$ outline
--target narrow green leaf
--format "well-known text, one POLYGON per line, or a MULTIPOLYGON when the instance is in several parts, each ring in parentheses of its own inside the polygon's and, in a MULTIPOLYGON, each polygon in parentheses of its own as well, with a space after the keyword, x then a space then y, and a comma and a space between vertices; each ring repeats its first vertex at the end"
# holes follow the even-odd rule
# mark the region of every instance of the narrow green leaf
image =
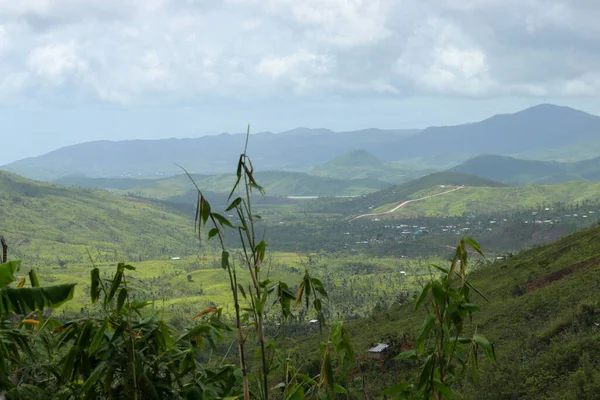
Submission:
POLYGON ((99 296, 100 288, 100 276, 98 267, 91 270, 91 294, 90 292, 92 304, 93 303, 94 303, 98 300, 99 296))
POLYGON ((117 310, 120 311, 125 303, 125 302, 127 298, 127 290, 126 288, 122 288, 119 293, 117 301, 117 310))
POLYGON ((480 246, 476 241, 469 237, 465 237, 464 239, 466 242, 468 244, 483 257, 485 257, 485 256, 480 246))
POLYGON ((91 344, 89 348, 89 353, 90 355, 94 353, 99 347, 105 335, 105 332, 108 326, 108 321, 106 318, 101 325, 96 331, 92 340, 91 344))
POLYGON ((227 269, 229 266, 229 252, 225 250, 222 251, 221 261, 221 265, 222 269, 227 269))
POLYGON ((475 334, 473 337, 474 342, 484 351, 484 353, 490 361, 495 362, 496 359, 495 354, 494 347, 484 336, 479 334, 475 334))
POLYGON ((430 280, 424 287, 420 295, 415 304, 414 309, 417 310, 423 303, 427 297, 428 294, 432 284, 430 280))
POLYGON ((28 273, 32 288, 33 287, 39 287, 40 285, 39 280, 36 273, 34 269, 31 269, 28 273))

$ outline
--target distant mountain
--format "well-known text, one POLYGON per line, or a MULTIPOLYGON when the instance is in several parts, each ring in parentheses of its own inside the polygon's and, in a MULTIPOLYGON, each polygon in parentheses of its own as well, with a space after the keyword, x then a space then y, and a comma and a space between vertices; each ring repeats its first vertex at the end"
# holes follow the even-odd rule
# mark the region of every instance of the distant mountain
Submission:
POLYGON ((344 179, 375 179, 396 184, 408 181, 427 174, 433 172, 432 170, 419 170, 397 163, 387 162, 383 161, 365 150, 357 150, 337 157, 321 165, 315 166, 307 172, 311 175, 344 179))
MULTIPOLYGON (((364 179, 346 180, 308 175, 304 173, 280 171, 269 171, 265 172, 256 172, 254 176, 259 184, 264 187, 267 196, 342 196, 366 194, 390 186, 390 184, 374 179, 364 179)), ((198 195, 188 177, 182 174, 166 178, 150 179, 116 178, 90 178, 83 176, 68 176, 54 181, 63 185, 109 189, 116 192, 134 194, 138 196, 154 198, 162 200, 180 201, 185 199, 195 201, 198 195)), ((193 174, 194 181, 203 191, 217 195, 227 195, 235 182, 235 174, 217 175, 205 175, 193 174)))
MULTIPOLYGON (((246 138, 245 134, 223 134, 190 139, 106 141, 90 142, 64 147, 41 156, 21 160, 1 167, 2 169, 20 174, 34 179, 53 180, 72 174, 80 174, 92 177, 151 177, 176 175, 182 172, 176 163, 195 173, 214 174, 229 172, 235 169, 239 154, 243 151, 246 138)), ((251 135, 248 150, 254 164, 260 170, 284 170, 301 171, 353 150, 392 146, 399 141, 418 131, 408 129, 390 130, 370 129, 348 132, 335 132, 324 129, 300 128, 278 134, 264 132, 251 135)))
POLYGON ((472 158, 450 170, 453 171, 476 175, 508 184, 516 185, 537 184, 552 184, 576 180, 595 181, 600 181, 600 157, 576 162, 562 162, 527 160, 512 157, 495 155, 482 155, 472 158))
MULTIPOLYGON (((419 165, 438 169, 451 167, 480 154, 495 154, 517 156, 524 158, 561 161, 575 161, 600 156, 600 117, 566 107, 543 104, 512 114, 496 115, 483 121, 454 126, 432 127, 421 130, 390 130, 368 129, 346 132, 335 132, 325 129, 300 128, 277 134, 269 132, 258 133, 251 136, 248 150, 258 171, 273 170, 305 171, 350 152, 363 149, 383 161, 401 162, 406 165, 419 165)), ((65 147, 44 155, 7 164, 3 169, 37 179, 52 180, 71 174, 81 174, 92 177, 150 177, 175 175, 180 172, 175 162, 195 173, 213 174, 230 172, 245 144, 245 134, 221 134, 191 139, 136 140, 112 142, 108 141, 91 142, 65 147)), ((377 167, 370 164, 369 169, 376 171, 377 167)), ((323 174, 315 167, 316 174, 323 174)))
POLYGON ((350 215, 368 211, 386 204, 395 203, 412 199, 417 193, 438 187, 440 192, 448 189, 439 186, 463 186, 484 187, 502 187, 507 185, 494 181, 475 176, 457 172, 450 172, 446 171, 431 174, 402 184, 393 186, 373 193, 351 199, 335 202, 331 202, 325 205, 320 211, 350 215))
POLYGON ((440 127, 431 127, 403 140, 401 146, 391 147, 380 153, 374 153, 385 160, 400 160, 415 157, 420 157, 432 160, 437 158, 454 160, 461 157, 465 160, 475 155, 486 154, 514 155, 528 151, 534 159, 536 154, 542 155, 555 149, 571 148, 575 145, 588 145, 592 143, 600 143, 600 117, 570 108, 548 104, 541 104, 513 114, 496 115, 483 121, 463 125, 440 127))

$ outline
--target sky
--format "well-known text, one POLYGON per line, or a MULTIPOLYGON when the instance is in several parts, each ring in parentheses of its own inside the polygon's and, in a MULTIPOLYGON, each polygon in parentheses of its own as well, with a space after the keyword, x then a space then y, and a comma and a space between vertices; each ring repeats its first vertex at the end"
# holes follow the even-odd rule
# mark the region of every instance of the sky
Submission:
POLYGON ((93 140, 152 139, 241 132, 249 122, 253 131, 279 132, 301 126, 348 130, 367 128, 417 128, 477 121, 497 113, 513 112, 544 102, 566 105, 600 115, 600 0, 143 0, 0 0, 0 164, 45 153, 63 146, 93 140))

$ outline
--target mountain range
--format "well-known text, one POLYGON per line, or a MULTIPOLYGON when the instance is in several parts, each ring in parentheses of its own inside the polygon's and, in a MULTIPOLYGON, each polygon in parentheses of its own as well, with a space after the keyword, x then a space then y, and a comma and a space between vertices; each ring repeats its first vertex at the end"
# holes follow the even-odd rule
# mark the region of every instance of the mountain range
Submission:
MULTIPOLYGON (((364 150, 385 162, 401 162, 400 170, 417 170, 426 167, 437 169, 450 168, 472 157, 483 154, 498 154, 543 160, 574 161, 600 156, 600 117, 567 107, 542 104, 511 114, 496 115, 482 121, 454 126, 432 127, 420 130, 408 129, 385 130, 369 129, 346 132, 335 132, 325 129, 299 128, 281 133, 264 132, 251 135, 248 150, 256 167, 260 170, 312 171, 315 175, 322 175, 322 165, 333 159, 358 150, 364 150)), ((17 161, 0 168, 32 178, 51 181, 74 173, 93 177, 129 177, 168 176, 181 173, 176 163, 195 173, 212 174, 229 172, 244 148, 246 134, 221 134, 188 139, 138 140, 88 142, 61 148, 41 156, 17 161)), ((333 177, 341 177, 345 172, 336 171, 333 177)))
POLYGON ((497 155, 481 155, 473 158, 451 169, 452 171, 475 175, 512 185, 543 184, 553 184, 576 180, 600 181, 600 157, 574 162, 564 162, 529 160, 497 155))

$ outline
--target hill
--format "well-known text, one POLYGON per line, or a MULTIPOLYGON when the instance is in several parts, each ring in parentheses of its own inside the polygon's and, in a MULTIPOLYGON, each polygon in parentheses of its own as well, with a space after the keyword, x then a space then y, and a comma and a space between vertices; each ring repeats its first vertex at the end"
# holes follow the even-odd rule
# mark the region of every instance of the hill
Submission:
POLYGON ((450 170, 453 171, 471 174, 513 185, 536 184, 551 184, 577 180, 596 181, 600 180, 600 157, 576 162, 561 162, 530 160, 519 159, 513 157, 494 155, 482 155, 472 158, 450 170))
POLYGON ((367 212, 383 205, 417 198, 422 191, 429 190, 440 192, 447 190, 446 186, 473 186, 496 187, 506 186, 504 184, 487 179, 456 172, 446 172, 435 173, 398 185, 356 198, 342 201, 330 201, 320 209, 321 212, 341 213, 345 215, 358 214, 358 213, 367 212))
POLYGON ((413 168, 397 163, 387 162, 383 161, 365 150, 357 150, 337 157, 321 165, 315 166, 307 172, 312 175, 342 179, 375 179, 395 184, 402 183, 414 179, 432 172, 432 170, 421 170, 413 168))
POLYGON ((11 246, 11 256, 23 258, 26 263, 35 266, 65 265, 74 262, 81 262, 88 259, 88 250, 96 260, 108 261, 123 260, 164 259, 174 255, 193 254, 198 249, 193 230, 193 225, 188 219, 173 213, 160 204, 147 200, 112 194, 102 190, 69 187, 32 181, 10 173, 0 171, 0 220, 2 224, 0 234, 5 235, 11 246))
MULTIPOLYGON (((493 215, 520 210, 535 209, 546 206, 551 206, 557 203, 572 204, 595 201, 600 191, 600 183, 590 182, 573 181, 560 184, 550 185, 539 185, 504 187, 466 187, 459 190, 449 191, 447 187, 444 195, 428 198, 408 204, 404 207, 398 209, 391 214, 387 214, 386 217, 393 218, 422 217, 437 217, 458 216, 472 214, 482 214, 493 215)), ((382 206, 366 211, 381 212, 390 210, 398 202, 391 202, 382 206)), ((432 194, 432 190, 424 190, 413 195, 414 198, 421 198, 432 194)))
MULTIPOLYGON (((474 314, 469 330, 476 329, 494 343, 497 360, 497 365, 481 362, 478 383, 466 382, 463 391, 465 399, 494 399, 498 398, 529 399, 570 399, 595 398, 600 388, 600 349, 597 345, 600 335, 598 328, 600 317, 598 278, 600 271, 600 227, 595 227, 570 235, 550 244, 533 248, 492 263, 473 272, 470 278, 471 283, 489 299, 489 303, 474 293, 473 301, 482 306, 482 311, 474 314)), ((362 352, 376 342, 400 341, 403 332, 415 339, 425 315, 412 311, 413 303, 408 304, 377 312, 372 317, 347 323, 347 328, 357 350, 362 352)), ((379 365, 368 366, 366 381, 371 382, 370 389, 376 392, 397 382, 399 371, 406 371, 407 363, 400 361, 386 367, 388 373, 382 375, 379 365)), ((315 342, 303 339, 298 346, 303 355, 315 342)), ((470 256, 473 261, 478 257, 470 256)))
MULTIPOLYGON (((542 104, 513 114, 496 115, 483 121, 463 125, 440 127, 431 127, 405 139, 400 147, 387 149, 383 154, 376 154, 384 159, 391 160, 400 160, 413 157, 423 157, 429 160, 467 158, 482 154, 490 154, 515 155, 527 152, 531 158, 541 157, 547 153, 556 153, 556 149, 586 147, 599 142, 598 135, 600 131, 600 117, 570 108, 546 104, 542 104)), ((577 157, 577 153, 564 154, 556 160, 577 157)))
MULTIPOLYGON (((64 147, 41 156, 22 160, 3 166, 3 169, 36 179, 53 180, 72 174, 80 174, 92 177, 151 177, 175 175, 182 172, 174 163, 185 166, 190 172, 214 174, 229 172, 231 163, 236 161, 245 144, 246 134, 224 134, 184 139, 109 141, 90 142, 64 147)), ((253 163, 262 170, 305 170, 311 167, 353 150, 382 146, 389 146, 414 133, 416 130, 389 130, 369 129, 346 132, 335 132, 324 129, 300 128, 278 134, 267 132, 253 134, 249 143, 249 151, 253 156, 253 163)))
MULTIPOLYGON (((482 121, 453 126, 431 127, 421 130, 402 129, 392 130, 368 129, 344 132, 335 132, 325 129, 300 128, 276 134, 269 132, 253 134, 248 148, 256 167, 265 170, 307 171, 311 168, 353 151, 364 150, 384 161, 402 162, 406 165, 439 169, 451 167, 477 155, 486 154, 510 155, 525 158, 561 161, 577 161, 600 156, 600 117, 570 108, 547 104, 543 104, 511 114, 496 115, 482 121)), ((216 174, 228 172, 231 162, 237 160, 245 142, 245 134, 224 134, 185 139, 109 141, 88 142, 62 148, 41 156, 17 161, 1 168, 35 179, 52 180, 73 174, 81 174, 92 177, 158 177, 179 174, 174 162, 185 166, 190 171, 196 173, 216 174)))
MULTIPOLYGON (((358 195, 375 191, 389 186, 389 184, 375 179, 361 179, 347 180, 315 176, 297 172, 275 171, 255 172, 256 179, 264 188, 267 196, 283 197, 290 196, 343 196, 358 195)), ((90 178, 83 176, 70 176, 59 179, 54 182, 66 185, 109 189, 121 193, 130 193, 143 197, 149 197, 164 200, 180 200, 188 197, 195 202, 196 198, 196 192, 187 175, 181 174, 172 177, 156 179, 108 178, 90 178)), ((207 175, 191 174, 201 190, 218 195, 228 194, 235 181, 235 176, 231 174, 215 175, 207 175)))

